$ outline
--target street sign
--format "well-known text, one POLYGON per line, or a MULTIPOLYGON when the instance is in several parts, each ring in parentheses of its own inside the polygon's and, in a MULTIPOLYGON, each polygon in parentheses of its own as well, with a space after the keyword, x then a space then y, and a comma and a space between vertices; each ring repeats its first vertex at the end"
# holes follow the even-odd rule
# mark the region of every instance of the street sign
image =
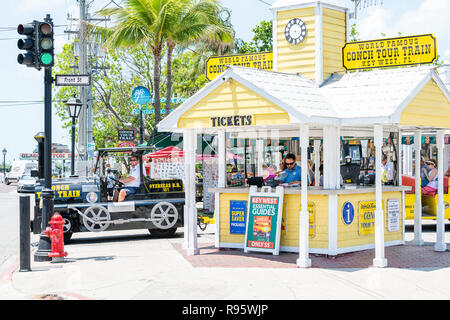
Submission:
POLYGON ((368 69, 375 68, 401 66, 433 63, 437 59, 436 50, 436 39, 430 34, 420 35, 404 37, 347 43, 342 49, 343 66, 347 70, 368 69))
POLYGON ((91 80, 90 75, 55 75, 55 85, 58 86, 88 86, 91 84, 91 80))
POLYGON ((95 151, 96 146, 95 143, 88 143, 87 146, 87 150, 90 151, 95 151))
POLYGON ((211 81, 224 71, 226 70, 226 66, 229 65, 260 69, 272 71, 273 67, 273 52, 262 52, 260 53, 256 53, 236 55, 224 56, 217 56, 208 58, 206 65, 206 75, 207 79, 211 81))

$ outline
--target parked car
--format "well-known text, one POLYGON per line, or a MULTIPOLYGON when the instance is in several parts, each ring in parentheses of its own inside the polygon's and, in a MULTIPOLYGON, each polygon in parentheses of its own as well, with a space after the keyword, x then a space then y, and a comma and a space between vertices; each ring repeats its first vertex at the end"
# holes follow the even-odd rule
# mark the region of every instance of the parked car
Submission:
POLYGON ((19 180, 24 174, 29 175, 31 171, 37 169, 38 165, 36 161, 22 160, 18 160, 13 162, 10 172, 7 173, 5 179, 5 184, 8 185, 12 182, 18 182, 19 180))
POLYGON ((17 192, 25 192, 34 193, 35 189, 35 185, 37 180, 35 177, 31 177, 30 175, 22 175, 18 181, 17 192))

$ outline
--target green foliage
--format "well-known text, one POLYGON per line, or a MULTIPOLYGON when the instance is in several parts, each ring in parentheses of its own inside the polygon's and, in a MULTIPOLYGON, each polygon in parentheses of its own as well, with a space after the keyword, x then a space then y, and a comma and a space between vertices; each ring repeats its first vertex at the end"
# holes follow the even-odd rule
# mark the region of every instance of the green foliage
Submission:
POLYGON ((255 26, 252 30, 254 34, 251 42, 245 42, 241 40, 237 43, 236 49, 237 53, 254 53, 258 52, 271 51, 273 50, 272 31, 272 21, 268 21, 262 20, 259 25, 255 26))

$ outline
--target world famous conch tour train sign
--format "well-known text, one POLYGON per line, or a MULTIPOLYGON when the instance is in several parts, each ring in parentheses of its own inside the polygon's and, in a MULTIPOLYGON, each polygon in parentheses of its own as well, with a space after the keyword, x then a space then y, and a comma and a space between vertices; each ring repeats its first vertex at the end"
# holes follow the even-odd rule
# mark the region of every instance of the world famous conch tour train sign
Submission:
POLYGON ((402 66, 433 63, 436 59, 436 39, 430 34, 420 35, 385 39, 346 43, 342 50, 343 65, 346 70, 366 69, 386 67, 402 66))
POLYGON ((261 53, 242 54, 238 55, 222 56, 214 56, 209 58, 206 63, 206 75, 207 79, 211 81, 224 71, 226 70, 226 66, 229 65, 245 67, 266 70, 272 71, 273 67, 273 52, 259 52, 261 53))

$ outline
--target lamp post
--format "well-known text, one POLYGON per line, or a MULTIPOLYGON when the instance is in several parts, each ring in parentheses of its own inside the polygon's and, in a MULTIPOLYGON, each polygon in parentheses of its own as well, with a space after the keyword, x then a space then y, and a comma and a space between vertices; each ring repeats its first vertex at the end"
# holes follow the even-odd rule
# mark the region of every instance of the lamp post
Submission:
POLYGON ((7 152, 6 148, 5 147, 2 151, 3 155, 3 181, 5 181, 6 175, 5 160, 5 159, 7 152))
POLYGON ((67 110, 69 115, 72 119, 72 131, 71 152, 71 175, 72 177, 75 173, 75 166, 74 168, 75 160, 75 123, 76 119, 79 115, 81 108, 83 104, 82 104, 81 100, 74 97, 72 97, 66 102, 67 110))

